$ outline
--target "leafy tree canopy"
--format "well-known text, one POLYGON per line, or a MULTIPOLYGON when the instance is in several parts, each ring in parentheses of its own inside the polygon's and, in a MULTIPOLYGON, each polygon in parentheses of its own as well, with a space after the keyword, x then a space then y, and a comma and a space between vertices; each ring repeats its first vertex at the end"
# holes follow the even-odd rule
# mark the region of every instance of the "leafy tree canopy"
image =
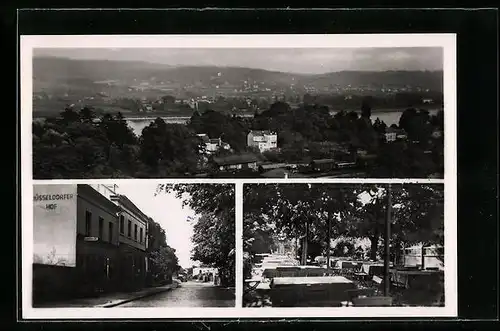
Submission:
POLYGON ((221 279, 221 283, 226 286, 234 286, 235 276, 235 198, 234 185, 230 184, 159 184, 157 190, 157 195, 166 192, 175 192, 177 197, 183 199, 184 205, 188 206, 198 214, 199 218, 195 221, 193 229, 194 233, 192 240, 194 244, 194 248, 192 254, 193 259, 212 266, 218 268, 221 279))
MULTIPOLYGON (((281 234, 292 240, 304 235, 306 223, 309 228, 309 241, 320 242, 324 250, 330 246, 326 240, 327 227, 330 222, 332 236, 342 236, 364 238, 369 238, 372 243, 371 258, 376 259, 378 243, 383 234, 385 221, 387 216, 387 190, 385 185, 293 184, 257 184, 244 186, 244 206, 245 232, 250 234, 265 227, 263 223, 272 223, 272 235, 281 234)), ((410 244, 419 242, 432 243, 442 243, 444 222, 443 193, 442 185, 422 185, 408 184, 406 185, 393 185, 391 190, 392 204, 392 240, 410 244)))

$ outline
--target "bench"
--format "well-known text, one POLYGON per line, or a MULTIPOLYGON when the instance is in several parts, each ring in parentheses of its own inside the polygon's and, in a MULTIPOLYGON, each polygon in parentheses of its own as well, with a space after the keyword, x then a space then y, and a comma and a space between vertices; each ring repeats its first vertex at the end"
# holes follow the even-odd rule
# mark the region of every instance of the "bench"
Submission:
POLYGON ((348 296, 346 290, 350 290, 355 289, 355 284, 344 277, 337 276, 329 277, 322 276, 320 277, 280 277, 274 278, 271 284, 271 289, 270 294, 273 307, 292 307, 307 306, 312 307, 329 306, 331 307, 340 305, 340 302, 348 300, 348 296))

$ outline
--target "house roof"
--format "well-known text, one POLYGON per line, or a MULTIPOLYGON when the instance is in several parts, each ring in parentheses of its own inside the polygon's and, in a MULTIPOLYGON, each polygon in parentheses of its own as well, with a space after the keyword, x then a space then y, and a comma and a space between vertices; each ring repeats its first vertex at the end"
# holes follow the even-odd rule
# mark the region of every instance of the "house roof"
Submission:
POLYGON ((116 213, 120 211, 120 208, 115 204, 109 200, 103 195, 89 185, 85 184, 80 184, 78 185, 77 186, 77 192, 78 196, 80 196, 84 195, 96 200, 102 207, 106 208, 111 211, 111 212, 116 213))
POLYGON ((198 135, 198 137, 200 137, 203 142, 206 143, 210 141, 209 137, 205 134, 200 135, 202 134, 198 135))
POLYGON ((319 159, 317 160, 313 160, 311 161, 315 163, 316 164, 322 164, 335 162, 335 160, 333 159, 319 159))
POLYGON ((385 133, 399 133, 403 132, 403 130, 391 127, 387 127, 385 131, 385 133))
POLYGON ((124 207, 131 211, 144 222, 148 222, 148 220, 150 217, 144 214, 129 198, 124 195, 113 195, 115 196, 111 196, 111 200, 114 201, 118 202, 119 205, 124 207))
POLYGON ((277 134, 273 132, 272 132, 269 130, 252 130, 249 132, 256 136, 273 135, 277 134))
POLYGON ((385 132, 386 134, 391 133, 395 133, 397 135, 406 135, 406 134, 405 130, 397 128, 388 127, 385 132))
POLYGON ((238 155, 232 155, 221 157, 214 157, 213 160, 216 164, 221 165, 229 165, 240 164, 257 162, 258 160, 256 156, 252 154, 240 154, 238 155))
POLYGON ((261 163, 260 166, 264 169, 269 169, 282 168, 288 166, 284 163, 276 163, 268 162, 266 163, 261 163))
POLYGON ((269 178, 284 178, 286 173, 288 176, 289 177, 306 177, 304 176, 299 174, 293 173, 281 168, 277 168, 279 169, 274 169, 266 172, 261 175, 261 176, 269 178))
POLYGON ((376 159, 377 157, 377 155, 375 154, 368 154, 364 155, 359 155, 359 158, 362 159, 368 160, 371 159, 376 159))

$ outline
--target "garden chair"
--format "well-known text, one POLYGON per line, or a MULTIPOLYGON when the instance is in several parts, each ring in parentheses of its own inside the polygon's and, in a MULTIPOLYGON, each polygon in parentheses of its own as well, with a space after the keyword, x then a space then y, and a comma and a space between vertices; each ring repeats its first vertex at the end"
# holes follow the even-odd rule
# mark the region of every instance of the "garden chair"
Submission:
POLYGON ((259 281, 245 281, 244 293, 248 293, 253 291, 257 289, 257 288, 261 282, 259 281))
POLYGON ((354 277, 358 280, 363 281, 361 280, 366 280, 368 278, 369 274, 363 271, 362 265, 358 265, 354 272, 354 277))
POLYGON ((341 271, 341 275, 344 276, 352 276, 355 272, 355 270, 357 267, 358 266, 351 263, 343 263, 341 271))

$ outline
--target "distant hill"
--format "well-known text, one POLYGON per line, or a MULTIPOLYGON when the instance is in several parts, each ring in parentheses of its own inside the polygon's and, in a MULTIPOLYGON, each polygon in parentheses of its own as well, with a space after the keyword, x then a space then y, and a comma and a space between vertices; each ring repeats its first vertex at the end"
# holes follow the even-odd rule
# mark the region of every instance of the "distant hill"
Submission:
POLYGON ((289 73, 270 71, 261 69, 238 67, 197 66, 179 66, 160 73, 160 77, 165 77, 166 79, 181 82, 187 84, 195 83, 195 82, 224 84, 226 81, 230 84, 240 84, 244 81, 265 82, 272 84, 288 85, 294 82, 294 79, 302 78, 308 76, 289 73))
POLYGON ((310 76, 300 80, 300 83, 307 84, 318 87, 328 86, 334 84, 344 86, 351 85, 352 87, 367 86, 392 86, 403 87, 407 85, 423 87, 435 91, 442 92, 443 88, 443 71, 342 71, 310 76))
POLYGON ((102 80, 115 79, 132 80, 136 78, 148 77, 148 75, 153 74, 160 70, 165 70, 171 68, 171 66, 137 61, 120 61, 98 60, 78 60, 54 57, 35 57, 33 60, 33 71, 34 79, 40 81, 48 81, 83 80, 98 81, 102 80))
POLYGON ((35 92, 63 86, 77 87, 92 84, 97 81, 116 80, 125 85, 137 84, 141 81, 150 80, 169 82, 179 84, 183 86, 191 84, 211 85, 216 84, 241 85, 243 81, 263 82, 272 87, 286 87, 292 84, 299 85, 308 85, 320 88, 336 85, 345 86, 350 85, 354 87, 361 86, 395 86, 402 87, 406 85, 417 86, 437 91, 442 91, 443 71, 388 71, 384 72, 346 71, 314 75, 288 73, 249 68, 204 66, 171 66, 164 64, 141 62, 97 60, 80 60, 52 57, 38 57, 33 59, 34 88, 35 92))

